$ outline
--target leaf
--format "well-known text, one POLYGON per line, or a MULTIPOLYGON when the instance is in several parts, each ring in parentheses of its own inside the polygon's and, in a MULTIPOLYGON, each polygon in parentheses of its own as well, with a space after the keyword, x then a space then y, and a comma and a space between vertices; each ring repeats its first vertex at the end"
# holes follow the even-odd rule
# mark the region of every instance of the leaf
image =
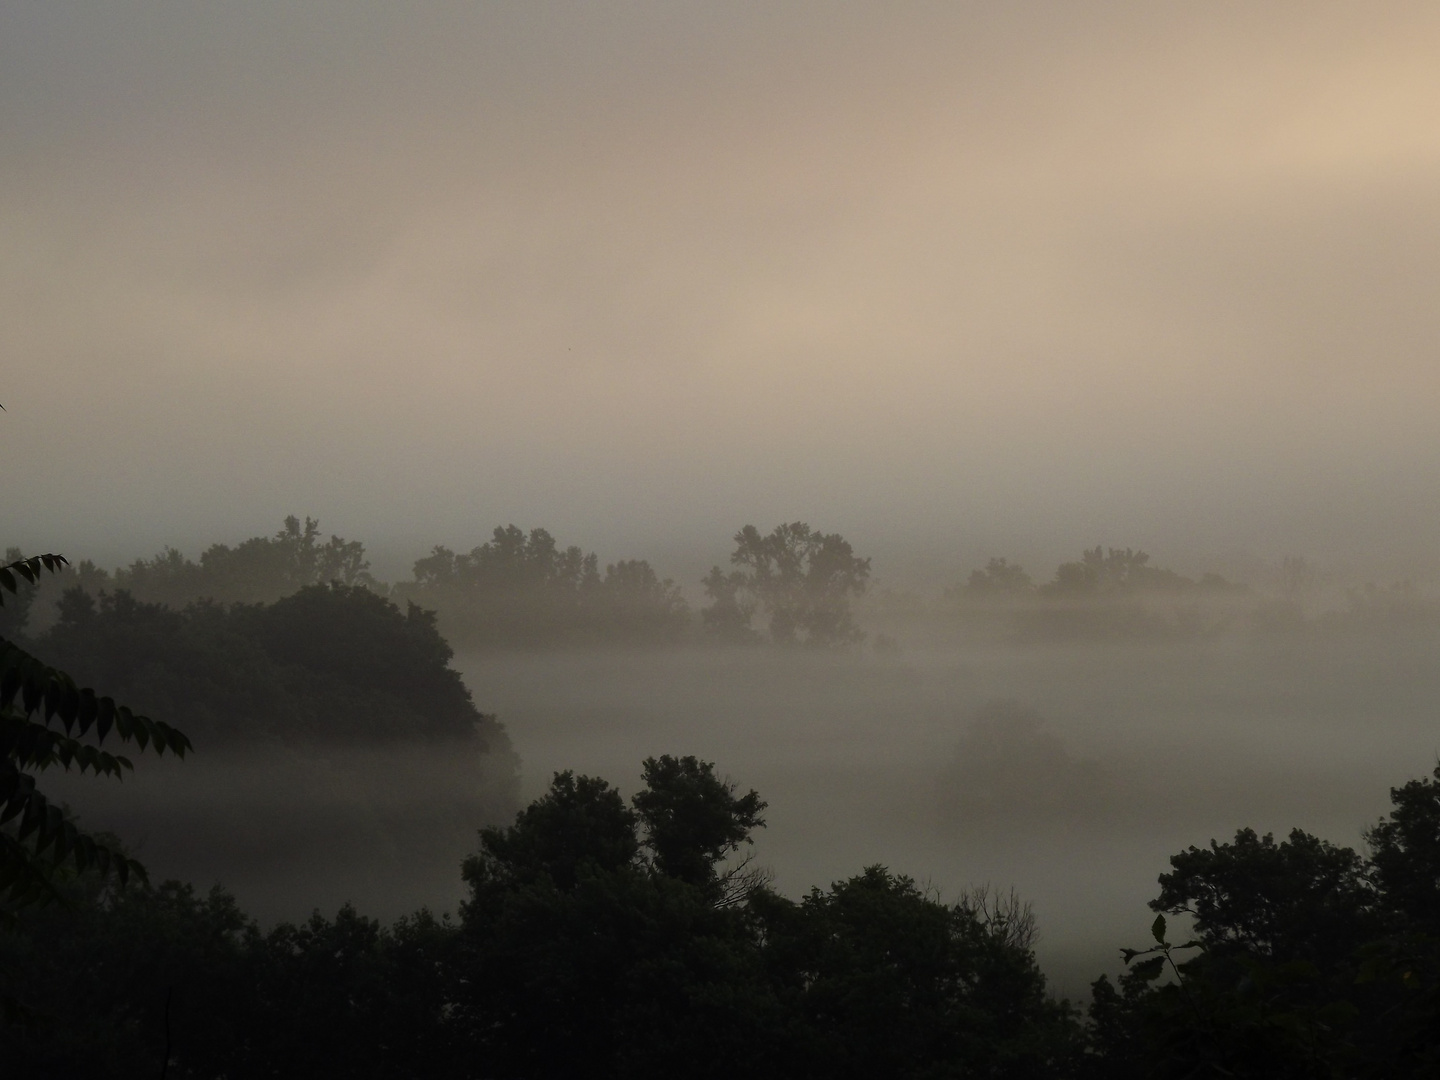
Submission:
POLYGON ((1159 944, 1164 945, 1167 926, 1166 920, 1163 914, 1159 914, 1154 921, 1151 928, 1152 935, 1159 944))
POLYGON ((1162 972, 1165 960, 1164 956, 1155 956, 1136 965, 1131 970, 1141 980, 1148 982, 1158 978, 1162 972))

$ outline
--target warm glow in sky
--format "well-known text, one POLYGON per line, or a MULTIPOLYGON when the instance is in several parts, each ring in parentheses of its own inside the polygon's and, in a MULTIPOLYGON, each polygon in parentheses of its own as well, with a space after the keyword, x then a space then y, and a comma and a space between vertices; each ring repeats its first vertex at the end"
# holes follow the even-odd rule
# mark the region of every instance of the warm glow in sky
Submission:
POLYGON ((497 524, 542 525, 609 558, 647 554, 678 575, 722 558, 735 527, 798 518, 845 534, 883 563, 955 577, 990 553, 1048 561, 1095 543, 1142 546, 1179 567, 1228 552, 1434 575, 1440 546, 1440 6, 1324 3, 545 4, 525 3, 0 3, 0 422, 11 542, 119 561, 172 542, 185 549, 273 530, 286 512, 318 515, 327 530, 366 540, 395 575, 434 541, 469 548, 497 524))

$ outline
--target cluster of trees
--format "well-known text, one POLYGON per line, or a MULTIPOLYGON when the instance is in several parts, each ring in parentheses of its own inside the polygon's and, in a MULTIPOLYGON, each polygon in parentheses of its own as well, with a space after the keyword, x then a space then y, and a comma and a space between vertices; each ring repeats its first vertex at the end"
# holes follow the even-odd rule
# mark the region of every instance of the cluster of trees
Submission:
POLYGON ((1171 858, 1172 870, 1160 878, 1153 948, 1125 951, 1129 969, 1116 986, 1103 978, 1095 983, 1091 1011, 1096 1048, 1118 1077, 1174 1077, 1206 1075, 1286 1077, 1423 1077, 1440 1075, 1440 771, 1391 791, 1393 811, 1366 834, 1368 853, 1334 845, 1296 829, 1283 842, 1242 828, 1230 843, 1191 848, 1171 858), (1196 936, 1181 944, 1168 941, 1166 914, 1188 916, 1196 936))
POLYGON ((946 590, 946 598, 958 603, 1011 602, 1032 598, 1057 600, 1077 598, 1092 599, 1142 594, 1202 594, 1247 593, 1247 588, 1227 581, 1219 575, 1208 572, 1198 580, 1189 579, 1171 570, 1151 565, 1149 555, 1141 550, 1097 547, 1083 551, 1079 560, 1059 564, 1052 581, 1036 584, 1021 566, 1004 558, 991 558, 985 568, 973 571, 964 585, 946 590))
MULTIPOLYGON (((27 624, 48 625, 63 587, 77 585, 94 595, 127 592, 139 600, 179 608, 204 598, 221 603, 271 602, 309 586, 337 582, 435 611, 445 636, 464 649, 517 649, 710 642, 843 649, 865 642, 854 605, 869 592, 870 559, 858 556, 843 535, 818 531, 803 522, 783 523, 765 534, 751 524, 735 533, 728 567, 715 566, 700 583, 705 602, 694 611, 675 581, 661 577, 645 559, 623 559, 602 567, 595 553, 560 544, 547 530, 497 526, 489 540, 463 553, 439 545, 414 563, 411 579, 387 585, 373 577, 363 544, 333 535, 322 541, 318 521, 290 516, 275 535, 211 546, 194 562, 172 548, 109 573, 83 561, 56 584, 0 612, 0 632, 14 636, 27 624)), ((1050 580, 1036 581, 1020 564, 998 556, 930 604, 915 595, 906 606, 883 602, 866 614, 886 631, 872 636, 879 650, 923 625, 927 631, 1017 640, 1184 639, 1240 630, 1263 633, 1440 633, 1440 603, 1407 584, 1350 590, 1345 608, 1307 615, 1303 599, 1313 591, 1315 572, 1302 558, 1285 559, 1274 595, 1263 595, 1211 572, 1194 579, 1154 564, 1145 551, 1097 546, 1058 566, 1050 580)))
MULTIPOLYGON (((634 559, 607 565, 602 576, 597 557, 574 546, 562 549, 543 528, 525 533, 513 526, 495 529, 491 540, 462 555, 440 546, 414 565, 413 581, 396 584, 394 593, 438 610, 447 634, 470 647, 532 647, 562 644, 675 644, 695 637, 696 623, 677 583, 660 579, 648 562, 634 559)), ((833 648, 857 644, 864 638, 851 613, 850 600, 865 593, 871 560, 855 556, 851 545, 838 534, 826 534, 800 522, 779 525, 766 535, 750 524, 735 534, 729 572, 715 566, 702 583, 709 604, 700 610, 699 629, 710 639, 733 644, 757 643, 833 648)))
POLYGON ((948 904, 879 865, 794 901, 776 894, 739 854, 763 820, 764 803, 692 757, 646 760, 643 788, 628 802, 604 780, 564 772, 506 828, 487 829, 462 869, 467 895, 455 920, 421 911, 386 928, 350 909, 264 932, 219 888, 203 895, 182 884, 127 889, 82 872, 62 883, 67 903, 28 913, 0 942, 0 976, 16 1005, 0 1028, 0 1052, 18 1075, 69 1077, 569 1077, 878 1077, 1431 1077, 1440 1062, 1440 772, 1392 791, 1395 809, 1370 832, 1366 856, 1297 831, 1282 842, 1241 829, 1232 842, 1181 851, 1161 878, 1152 948, 1123 950, 1128 968, 1118 982, 1096 980, 1087 1016, 1049 996, 1033 955, 1034 920, 1022 903, 982 891, 948 904), (1166 915, 1187 917, 1195 938, 1172 943, 1166 915))
POLYGON ((331 583, 378 588, 379 584, 370 573, 363 544, 333 536, 322 543, 318 521, 307 516, 303 523, 293 515, 286 517, 281 528, 274 536, 250 538, 233 547, 217 542, 204 551, 196 563, 172 547, 110 573, 85 560, 76 569, 77 584, 91 592, 125 590, 140 600, 178 607, 202 598, 224 603, 261 603, 276 600, 308 586, 331 583))
POLYGON ((1074 757, 1059 737, 1047 729, 1041 714, 1015 701, 996 700, 979 707, 967 723, 953 759, 941 774, 937 792, 941 814, 952 823, 987 829, 1022 820, 1060 820, 1081 815, 1090 817, 1118 806, 1120 792, 1111 773, 1097 761, 1074 757))
POLYGON ((562 549, 544 528, 527 533, 512 525, 495 529, 491 540, 463 554, 438 545, 414 565, 413 580, 395 585, 394 593, 438 611, 449 637, 470 647, 528 648, 568 644, 663 643, 684 636, 691 622, 689 608, 673 580, 661 579, 645 560, 624 560, 607 565, 602 576, 596 555, 572 546, 562 549))
POLYGON ((1082 551, 1080 559, 1060 564, 1051 580, 1037 584, 1021 566, 1004 558, 991 558, 984 568, 973 571, 965 583, 946 590, 943 600, 952 610, 1020 639, 1192 636, 1221 630, 1234 622, 1241 603, 1252 597, 1251 590, 1210 572, 1195 580, 1153 564, 1144 551, 1097 547, 1082 551))
POLYGON ((5 1062, 24 1076, 89 1077, 172 1076, 536 1077, 809 1076, 1064 1076, 1078 1066, 1084 1044, 1073 1011, 1049 998, 1029 946, 1033 927, 1024 908, 983 894, 948 905, 879 866, 794 902, 776 894, 736 856, 763 821, 764 803, 692 757, 646 760, 643 789, 627 802, 604 780, 564 773, 507 828, 485 830, 462 870, 468 893, 455 922, 421 912, 386 929, 350 910, 264 933, 220 890, 203 896, 174 883, 150 890, 110 889, 81 874, 68 884, 69 904, 28 915, 18 932, 0 937, 0 969, 24 997, 25 1019, 2 1027, 5 1062))
POLYGON ((211 748, 234 744, 459 740, 508 754, 507 736, 494 717, 479 712, 458 672, 449 666, 452 650, 438 631, 434 615, 411 603, 405 613, 389 600, 359 585, 311 585, 270 604, 223 604, 208 600, 194 601, 179 609, 139 600, 126 591, 93 595, 80 588, 69 589, 60 600, 58 621, 33 639, 32 648, 83 681, 104 687, 149 714, 183 723, 194 739, 211 748))
MULTIPOLYGON (((489 540, 464 553, 439 545, 413 565, 412 579, 388 585, 373 577, 363 544, 333 535, 322 543, 318 521, 290 516, 274 536, 252 538, 237 545, 213 544, 194 562, 172 548, 109 573, 86 561, 67 573, 65 583, 95 596, 127 594, 136 600, 180 609, 204 599, 221 604, 269 603, 311 586, 339 583, 435 611, 447 638, 466 648, 494 649, 621 644, 671 644, 703 637, 728 643, 764 642, 834 648, 863 641, 849 604, 865 592, 871 560, 857 557, 843 536, 819 532, 802 522, 783 524, 764 536, 751 524, 736 533, 728 573, 716 566, 702 584, 709 602, 696 617, 675 581, 661 578, 646 559, 621 560, 601 568, 597 556, 573 545, 564 548, 545 529, 495 528, 489 540)), ((18 632, 37 609, 28 593, 13 614, 0 616, 0 628, 18 632)), ((58 588, 41 596, 53 606, 58 588)))
MULTIPOLYGON (((127 875, 144 871, 135 861, 80 829, 64 806, 46 797, 36 782, 47 768, 118 777, 132 765, 105 740, 182 756, 194 740, 205 752, 239 751, 244 762, 285 776, 287 787, 260 806, 217 802, 210 811, 190 817, 186 843, 223 862, 226 852, 264 852, 266 860, 282 863, 302 850, 323 851, 330 859, 371 859, 382 850, 394 865, 402 852, 443 850, 445 860, 460 857, 477 822, 501 820, 514 810, 519 766, 503 726, 476 708, 431 614, 411 604, 407 612, 361 585, 310 585, 268 605, 195 601, 179 609, 138 600, 127 591, 91 593, 73 586, 60 597, 58 619, 33 637, 0 637, 0 922, 18 905, 51 896, 50 871, 73 862, 127 875), (442 755, 452 778, 442 794, 419 806, 372 798, 365 815, 336 818, 333 802, 358 784, 390 781, 366 772, 383 757, 393 770, 442 755), (102 686, 128 705, 83 687, 102 686)), ((64 568, 62 556, 42 556, 0 566, 0 591, 23 616, 44 571, 64 568)), ((107 816, 145 832, 158 826, 165 807, 96 792, 107 816)), ((77 798, 79 789, 66 778, 60 793, 77 798)), ((213 783, 226 781, 217 771, 207 771, 213 783)))
POLYGON ((944 591, 943 606, 983 632, 1019 640, 1121 638, 1175 639, 1238 631, 1262 634, 1377 634, 1440 635, 1440 600, 1426 596, 1409 581, 1381 587, 1372 583, 1345 591, 1344 606, 1308 614, 1305 599, 1313 600, 1317 585, 1315 571, 1303 557, 1283 559, 1273 589, 1267 594, 1208 572, 1196 580, 1152 564, 1145 551, 1097 547, 1083 551, 1080 559, 1060 564, 1051 580, 1037 583, 1019 564, 999 556, 971 573, 966 581, 944 591))

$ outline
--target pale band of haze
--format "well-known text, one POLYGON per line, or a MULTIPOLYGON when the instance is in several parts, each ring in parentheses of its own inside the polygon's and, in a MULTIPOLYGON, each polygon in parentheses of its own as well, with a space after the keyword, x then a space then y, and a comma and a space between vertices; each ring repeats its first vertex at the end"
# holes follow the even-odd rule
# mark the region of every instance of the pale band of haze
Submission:
POLYGON ((1144 546, 1172 565, 1232 552, 1268 560, 1290 552, 1400 576, 1434 577, 1440 526, 1440 9, 1428 4, 527 4, 7 4, 0 11, 0 397, 12 542, 119 562, 172 543, 187 550, 274 530, 284 513, 316 514, 328 530, 363 539, 396 575, 435 541, 466 548, 509 520, 615 556, 647 555, 686 575, 724 557, 737 526, 801 519, 845 534, 862 551, 955 577, 993 553, 1045 563, 1096 543, 1144 546))

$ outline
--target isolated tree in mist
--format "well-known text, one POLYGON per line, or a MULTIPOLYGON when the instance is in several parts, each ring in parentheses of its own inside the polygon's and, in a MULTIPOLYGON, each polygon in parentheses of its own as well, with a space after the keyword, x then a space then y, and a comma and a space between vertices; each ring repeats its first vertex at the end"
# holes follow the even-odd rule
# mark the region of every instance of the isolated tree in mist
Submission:
POLYGON ((991 557, 985 568, 972 571, 963 587, 954 587, 946 591, 946 600, 978 601, 982 602, 1011 600, 1025 596, 1033 592, 1034 584, 1029 574, 1017 563, 1012 563, 1004 557, 991 557))
POLYGON ((749 636, 751 618, 758 612, 765 616, 770 639, 777 644, 801 643, 817 647, 834 647, 858 642, 865 636, 855 625, 850 610, 850 599, 864 594, 869 579, 870 559, 856 557, 851 544, 838 534, 823 534, 800 522, 780 525, 764 536, 752 525, 745 526, 734 537, 736 547, 729 560, 736 569, 727 574, 715 566, 703 584, 713 604, 702 613, 708 627, 723 639, 738 640, 749 636))

